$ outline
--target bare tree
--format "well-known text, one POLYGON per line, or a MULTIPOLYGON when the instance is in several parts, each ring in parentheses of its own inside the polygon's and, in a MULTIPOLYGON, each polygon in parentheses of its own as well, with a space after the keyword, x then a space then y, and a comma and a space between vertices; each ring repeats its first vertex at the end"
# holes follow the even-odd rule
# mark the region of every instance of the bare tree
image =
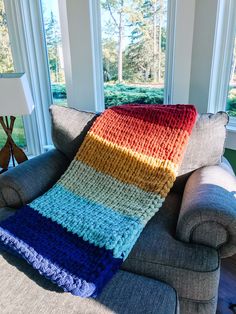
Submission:
POLYGON ((118 81, 120 84, 123 80, 123 58, 124 38, 125 17, 125 9, 124 11, 125 5, 124 0, 107 0, 103 3, 103 7, 108 10, 111 18, 114 24, 116 32, 118 35, 118 43, 117 47, 118 55, 118 81))
POLYGON ((159 3, 160 7, 159 8, 159 27, 158 46, 158 74, 157 79, 159 83, 161 80, 162 72, 161 74, 162 62, 162 33, 163 15, 163 0, 160 0, 159 3))
POLYGON ((118 12, 119 18, 119 26, 118 30, 119 34, 118 45, 118 81, 119 83, 122 82, 123 78, 123 47, 124 29, 124 19, 123 14, 124 2, 125 1, 121 0, 121 5, 119 13, 118 12))
POLYGON ((157 60, 157 0, 153 0, 152 6, 153 12, 153 79, 155 83, 157 80, 157 69, 158 65, 157 60))
POLYGON ((152 0, 151 3, 152 8, 153 28, 153 81, 156 82, 160 82, 161 76, 161 56, 162 58, 161 47, 162 27, 162 14, 163 0, 152 0))

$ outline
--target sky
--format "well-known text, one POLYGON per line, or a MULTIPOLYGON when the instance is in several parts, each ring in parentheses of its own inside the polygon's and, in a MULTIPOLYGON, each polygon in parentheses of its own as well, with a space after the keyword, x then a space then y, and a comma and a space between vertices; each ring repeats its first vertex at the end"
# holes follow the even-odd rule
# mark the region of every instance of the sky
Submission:
MULTIPOLYGON (((43 11, 44 19, 46 20, 50 18, 51 11, 52 11, 56 19, 59 21, 59 17, 58 0, 42 0, 43 11)), ((110 19, 110 14, 104 10, 102 8, 101 13, 102 30, 103 28, 104 30, 107 23, 110 19)), ((127 28, 127 29, 124 40, 125 41, 125 45, 126 47, 129 43, 130 39, 129 37, 130 33, 130 29, 127 28)), ((110 36, 105 33, 105 31, 102 31, 102 38, 104 39, 110 36)), ((164 4, 166 8, 167 5, 167 0, 164 0, 164 4)), ((166 23, 166 20, 165 19, 164 24, 166 23)))
MULTIPOLYGON (((107 34, 105 31, 107 23, 107 22, 112 21, 111 16, 110 18, 110 13, 102 8, 101 9, 101 13, 102 39, 104 40, 111 37, 111 33, 107 34)), ((132 28, 127 27, 125 28, 124 45, 125 47, 129 45, 130 43, 131 36, 131 32, 132 28)), ((167 26, 167 14, 165 14, 164 17, 163 25, 165 29, 167 26)), ((163 1, 165 10, 167 10, 167 0, 165 0, 163 1)), ((113 15, 117 18, 117 16, 116 12, 113 11, 113 15)), ((118 34, 114 34, 115 38, 117 39, 118 34)), ((129 1, 132 5, 132 0, 130 0, 129 1)))
POLYGON ((51 10, 55 16, 59 21, 59 15, 58 4, 58 0, 42 0, 42 2, 44 18, 49 18, 51 13, 51 10))

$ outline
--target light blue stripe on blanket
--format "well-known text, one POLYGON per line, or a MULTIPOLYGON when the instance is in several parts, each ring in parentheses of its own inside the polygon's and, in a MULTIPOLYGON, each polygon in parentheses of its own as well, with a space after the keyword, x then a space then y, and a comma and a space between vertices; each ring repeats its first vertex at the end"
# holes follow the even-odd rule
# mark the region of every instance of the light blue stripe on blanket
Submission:
POLYGON ((81 237, 85 240, 100 247, 113 250, 114 254, 114 257, 124 257, 124 254, 127 255, 133 245, 134 238, 138 237, 144 226, 137 217, 132 217, 118 212, 111 209, 95 203, 72 193, 58 184, 57 184, 46 193, 29 204, 29 206, 40 213, 44 216, 58 223, 64 227, 69 231, 74 233, 81 237), (122 241, 122 244, 125 236, 127 245, 121 249, 120 244, 122 241), (67 214, 69 211, 70 215, 67 214))

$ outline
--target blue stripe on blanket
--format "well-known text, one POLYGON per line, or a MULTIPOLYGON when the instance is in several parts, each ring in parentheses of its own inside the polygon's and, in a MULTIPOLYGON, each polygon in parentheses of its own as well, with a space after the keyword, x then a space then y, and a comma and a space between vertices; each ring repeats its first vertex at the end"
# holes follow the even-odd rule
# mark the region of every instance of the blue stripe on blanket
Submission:
POLYGON ((70 232, 74 233, 81 237, 86 241, 99 247, 104 247, 108 250, 113 250, 113 256, 116 258, 123 258, 127 256, 131 249, 135 240, 137 239, 144 226, 139 217, 123 214, 89 200, 73 193, 59 184, 55 184, 50 190, 29 204, 30 207, 44 216, 53 220, 65 228, 70 232))
POLYGON ((50 219, 46 218, 28 206, 24 206, 15 215, 0 223, 0 238, 6 248, 16 252, 43 275, 58 285, 66 291, 82 297, 96 296, 100 291, 104 285, 114 274, 119 268, 122 262, 122 259, 113 258, 112 251, 94 246, 76 235, 71 233, 55 222, 50 219))

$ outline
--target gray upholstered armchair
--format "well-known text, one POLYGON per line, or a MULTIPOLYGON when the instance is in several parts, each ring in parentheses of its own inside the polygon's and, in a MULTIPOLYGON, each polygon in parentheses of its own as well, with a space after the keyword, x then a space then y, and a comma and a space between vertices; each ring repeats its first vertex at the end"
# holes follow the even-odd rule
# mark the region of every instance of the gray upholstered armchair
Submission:
MULTIPOLYGON (((194 313, 213 314, 216 310, 220 268, 220 259, 236 253, 236 179, 232 169, 227 161, 221 158, 225 133, 225 117, 214 116, 203 117, 205 124, 193 132, 190 146, 197 143, 198 139, 192 137, 202 136, 200 130, 207 132, 206 127, 213 128, 212 134, 218 137, 218 148, 209 149, 197 146, 197 152, 192 152, 193 148, 187 148, 184 161, 180 171, 182 175, 178 177, 175 184, 161 209, 146 226, 131 253, 122 266, 123 270, 129 273, 133 273, 167 283, 177 291, 180 304, 180 314, 194 313), (204 158, 207 159, 208 167, 204 163, 204 158), (194 162, 195 169, 191 168, 194 162), (218 158, 222 159, 220 164, 218 158)), ((22 205, 31 201, 49 189, 63 173, 68 166, 91 123, 90 119, 94 119, 93 115, 79 112, 71 109, 64 109, 53 108, 53 136, 54 144, 57 148, 24 163, 0 176, 0 211, 1 219, 11 214, 14 210, 22 205), (68 125, 68 120, 73 122, 68 125)), ((129 280, 129 274, 126 280, 129 280)))

